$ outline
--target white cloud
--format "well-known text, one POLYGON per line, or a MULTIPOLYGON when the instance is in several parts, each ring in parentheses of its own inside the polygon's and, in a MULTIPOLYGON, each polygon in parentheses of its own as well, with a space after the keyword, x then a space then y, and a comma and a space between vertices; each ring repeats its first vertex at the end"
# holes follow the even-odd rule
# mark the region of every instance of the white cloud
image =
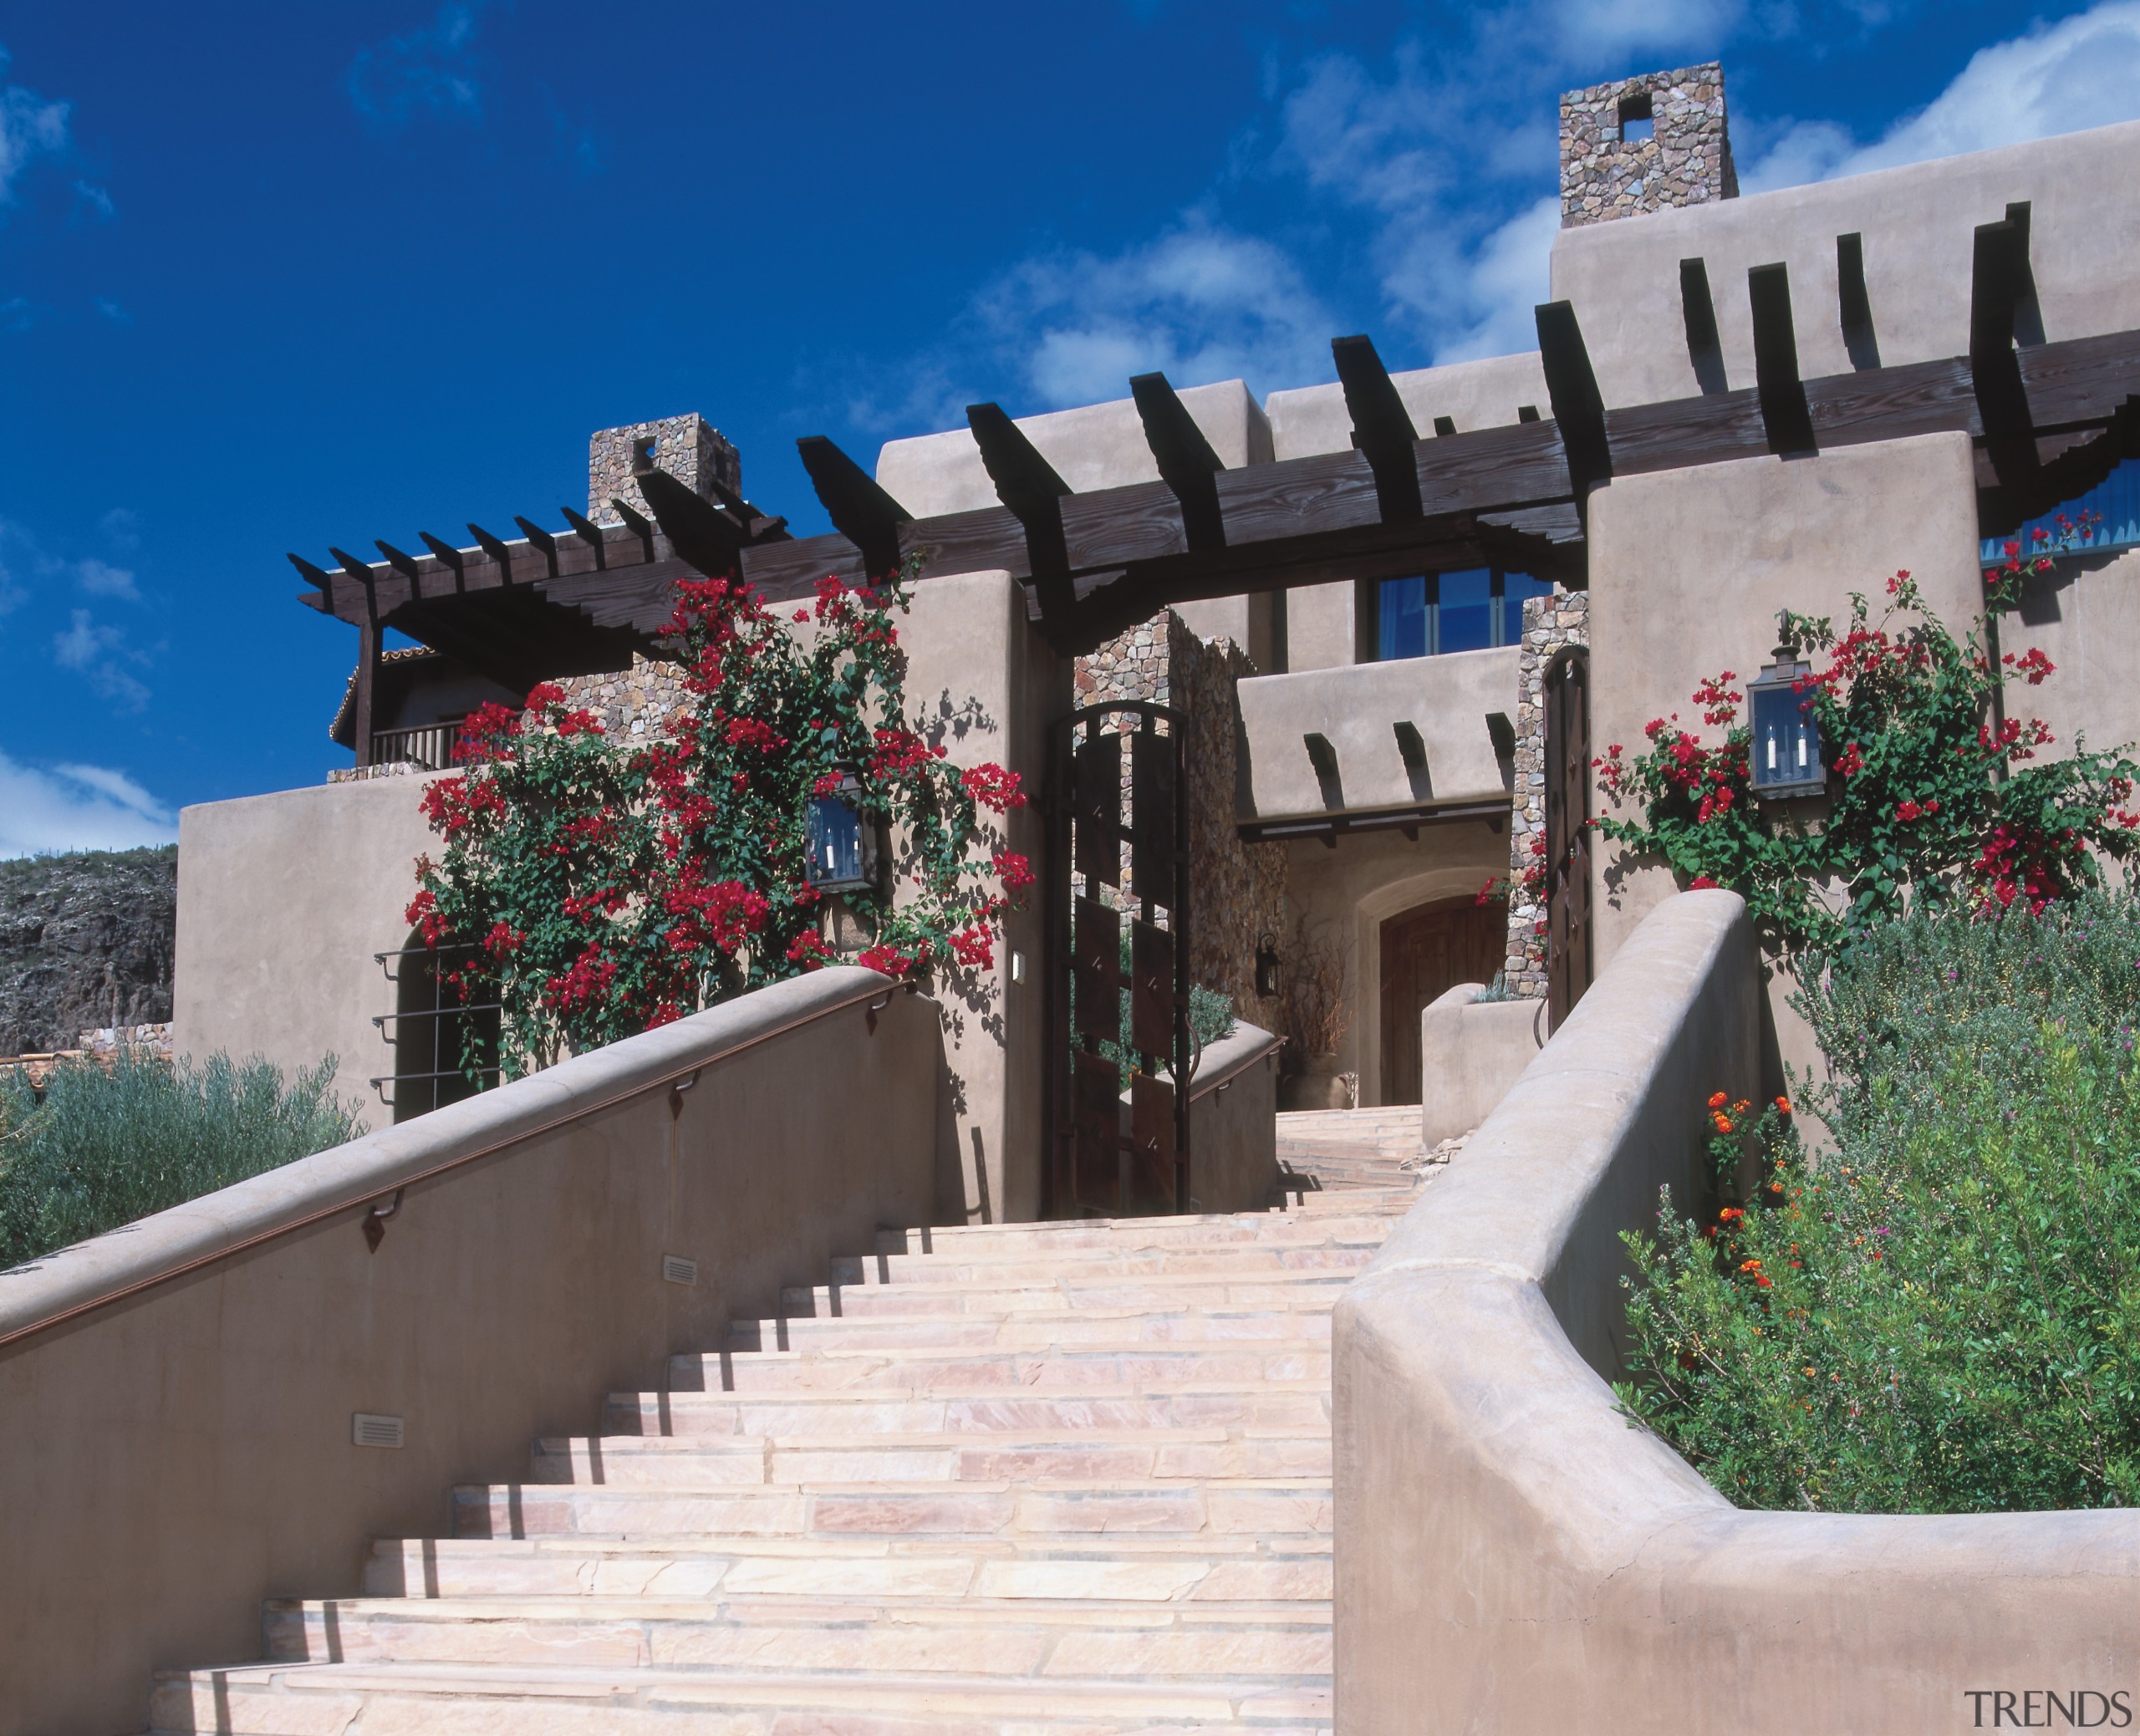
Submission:
POLYGON ((79 608, 70 611, 70 627, 54 635, 54 659, 60 666, 82 673, 99 694, 133 710, 141 709, 150 698, 149 690, 120 664, 120 657, 139 663, 141 655, 125 648, 124 629, 96 623, 90 611, 79 608))
POLYGON ((399 129, 423 115, 480 121, 483 112, 483 89, 474 47, 476 28, 476 8, 468 3, 442 4, 432 23, 360 51, 350 66, 345 84, 351 103, 365 120, 385 129, 399 129))
POLYGON ((125 774, 111 769, 84 765, 60 765, 48 772, 21 765, 0 751, 0 858, 74 850, 125 848, 167 843, 176 837, 176 826, 168 808, 125 774))
POLYGON ((1549 298, 1551 249, 1560 227, 1560 201, 1557 192, 1542 198, 1490 233, 1467 261, 1458 298, 1470 323, 1446 338, 1434 350, 1435 364, 1525 352, 1537 348, 1535 308, 1549 298))
POLYGON ((1980 50, 1944 90, 1925 108, 1903 119, 1871 145, 1859 146, 1846 130, 1829 122, 1788 125, 1774 145, 1742 179, 1749 192, 1833 178, 2140 119, 2140 0, 2107 0, 2053 25, 2037 24, 2020 36, 1980 50))
POLYGON ((110 220, 115 214, 115 204, 108 191, 82 179, 77 179, 74 185, 78 198, 100 217, 110 220))
POLYGON ((1744 18, 1745 8, 1740 0, 1559 0, 1550 9, 1563 49, 1594 56, 1612 56, 1657 49, 1678 49, 1719 43, 1744 18))
POLYGON ((131 572, 91 557, 76 563, 77 581, 81 589, 90 595, 120 598, 130 601, 139 601, 141 596, 131 572))
MULTIPOLYGON (((11 203, 17 179, 37 157, 63 153, 67 145, 69 105, 64 101, 48 102, 23 86, 10 84, 0 89, 0 204, 11 203)), ((4 71, 10 58, 4 48, 0 48, 0 71, 4 71)))

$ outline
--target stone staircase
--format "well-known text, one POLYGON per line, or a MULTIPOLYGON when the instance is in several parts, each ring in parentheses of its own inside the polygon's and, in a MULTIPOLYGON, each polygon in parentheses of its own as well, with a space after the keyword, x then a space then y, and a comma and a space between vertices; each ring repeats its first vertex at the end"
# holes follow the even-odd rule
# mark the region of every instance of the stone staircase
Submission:
POLYGON ((1414 1199, 1418 1180, 1353 1114, 1293 1117, 1293 1165, 1323 1184, 1269 1214, 880 1232, 874 1255, 835 1261, 826 1285, 783 1291, 779 1319, 732 1321, 725 1346, 673 1359, 667 1392, 612 1395, 601 1436, 537 1441, 526 1482, 455 1489, 451 1539, 375 1542, 359 1598, 269 1603, 262 1664, 163 1675, 153 1692, 154 1730, 289 1736, 660 1732, 717 1736, 1088 1736, 1212 1728, 1301 1733, 1327 1728, 1332 1637, 1329 1308, 1414 1199))

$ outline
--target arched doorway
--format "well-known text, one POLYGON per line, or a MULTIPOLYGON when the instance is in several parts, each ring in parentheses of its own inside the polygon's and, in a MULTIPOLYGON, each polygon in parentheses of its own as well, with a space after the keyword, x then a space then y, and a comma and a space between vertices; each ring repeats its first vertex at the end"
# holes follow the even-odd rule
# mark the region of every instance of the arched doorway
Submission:
POLYGON ((469 1077, 470 1061, 487 1082, 497 1072, 500 1012, 494 1002, 466 1005, 448 975, 476 953, 472 946, 445 942, 435 949, 424 945, 420 934, 412 931, 405 947, 392 958, 396 1007, 391 1017, 394 1068, 393 1116, 396 1124, 471 1095, 482 1087, 469 1077))
POLYGON ((1490 982, 1506 960, 1507 920, 1506 901, 1469 896, 1432 901, 1388 918, 1380 924, 1380 1102, 1385 1104, 1416 1103, 1421 1101, 1420 1014, 1429 1004, 1460 982, 1490 982))

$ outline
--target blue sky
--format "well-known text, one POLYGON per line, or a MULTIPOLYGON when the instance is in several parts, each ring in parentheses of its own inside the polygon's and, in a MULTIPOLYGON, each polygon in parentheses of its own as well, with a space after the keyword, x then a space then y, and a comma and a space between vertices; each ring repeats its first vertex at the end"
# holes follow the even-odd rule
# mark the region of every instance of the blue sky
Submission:
POLYGON ((981 397, 1021 414, 1124 395, 1129 374, 1159 366, 1183 385, 1241 374, 1259 392, 1329 378, 1328 338, 1365 329, 1394 367, 1526 348, 1553 227, 1557 92, 1633 72, 1723 58, 1740 173, 1750 190, 2140 116, 2140 3, 2025 8, 1995 0, 1517 0, 1498 8, 1285 0, 1092 0, 1079 7, 543 3, 0 3, 0 855, 168 838, 180 805, 315 782, 345 757, 324 739, 354 636, 298 605, 283 552, 412 540, 583 502, 586 436, 596 428, 698 410, 741 446, 747 491, 807 532, 825 527, 793 453, 797 435, 828 433, 867 464, 883 438, 954 425, 981 397))

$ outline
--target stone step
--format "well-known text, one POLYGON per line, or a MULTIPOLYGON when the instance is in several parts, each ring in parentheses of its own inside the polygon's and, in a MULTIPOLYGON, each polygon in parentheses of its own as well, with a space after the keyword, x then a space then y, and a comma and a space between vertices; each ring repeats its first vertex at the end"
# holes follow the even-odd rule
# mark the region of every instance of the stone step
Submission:
POLYGON ((1127 1430, 1176 1428, 1328 1429, 1330 1383, 1326 1380, 1235 1386, 1151 1383, 1140 1387, 1086 1387, 1067 1392, 1005 1392, 1001 1389, 910 1395, 799 1392, 781 1394, 643 1392, 612 1394, 604 1410, 605 1435, 768 1435, 1127 1430))
POLYGON ((730 1538, 716 1543, 548 1537, 522 1540, 378 1540, 367 1561, 363 1587, 367 1596, 431 1600, 522 1596, 583 1598, 798 1595, 892 1598, 1103 1599, 1164 1602, 1328 1601, 1332 1594, 1331 1539, 1324 1534, 1295 1534, 1272 1537, 1000 1539, 982 1542, 931 1537, 730 1538))
POLYGON ((1045 1224, 971 1225, 946 1229, 895 1229, 878 1230, 874 1253, 883 1255, 946 1255, 957 1259, 1125 1247, 1234 1247, 1332 1236, 1384 1237, 1404 1207, 1394 1203, 1367 1209, 1159 1219, 1096 1219, 1045 1224))
POLYGON ((1058 1252, 1011 1250, 986 1255, 936 1254, 840 1257, 829 1262, 829 1282, 840 1286, 902 1285, 941 1288, 955 1285, 1001 1284, 1011 1275, 1023 1285, 1066 1275, 1088 1283, 1114 1276, 1134 1278, 1218 1275, 1231 1277, 1276 1272, 1355 1270, 1367 1264, 1385 1236, 1380 1232, 1344 1240, 1312 1238, 1296 1243, 1254 1241, 1223 1246, 1118 1245, 1058 1252))
POLYGON ((151 1705, 152 1736, 211 1731, 237 1736, 919 1736, 934 1731, 964 1736, 1129 1736, 1222 1728, 1257 1732, 1259 1736, 1327 1736, 1330 1698, 1324 1686, 1277 1687, 1254 1679, 1189 1686, 1066 1679, 1049 1682, 1042 1695, 1030 1684, 960 1678, 561 1667, 311 1663, 267 1665, 160 1675, 151 1705))
POLYGON ((1029 1351, 926 1347, 814 1347, 807 1350, 671 1357, 669 1372, 671 1392, 723 1391, 778 1392, 812 1390, 965 1390, 986 1387, 1135 1385, 1153 1382, 1189 1382, 1328 1380, 1330 1367, 1327 1347, 1300 1345, 1154 1346, 1130 1344, 1061 1347, 1029 1351))
POLYGON ((1354 1270, 1310 1269, 1244 1275, 1225 1270, 1148 1276, 1093 1275, 1090 1280, 1073 1272, 1027 1284, 1003 1278, 992 1282, 793 1286, 780 1291, 783 1314, 814 1317, 864 1314, 879 1315, 976 1311, 1000 1313, 1077 1308, 1171 1310, 1190 1304, 1234 1308, 1328 1307, 1354 1270))
POLYGON ((1328 1344, 1331 1319, 1327 1311, 1186 1307, 1164 1312, 1094 1309, 876 1316, 782 1318, 731 1321, 727 1344, 731 1353, 837 1347, 860 1348, 899 1345, 1026 1350, 1098 1343, 1328 1344))
POLYGON ((460 1485, 452 1491, 452 1535, 464 1538, 588 1535, 629 1537, 756 1535, 823 1536, 931 1535, 971 1538, 1081 1535, 1122 1532, 1180 1536, 1327 1533, 1331 1528, 1331 1484, 1325 1479, 1205 1479, 1170 1484, 1145 1479, 1022 1483, 822 1484, 727 1487, 696 1490, 527 1484, 460 1485))
POLYGON ((1160 1429, 1130 1432, 1067 1431, 1037 1436, 1012 1433, 767 1437, 753 1436, 545 1438, 533 1443, 529 1482, 543 1484, 675 1489, 884 1481, 904 1483, 992 1483, 1095 1479, 1114 1482, 1138 1479, 1329 1477, 1332 1450, 1327 1426, 1290 1430, 1160 1429))
POLYGON ((264 1653, 270 1662, 373 1662, 715 1669, 741 1672, 872 1672, 1026 1679, 1037 1687, 1062 1677, 1213 1681, 1272 1678, 1285 1684, 1327 1684, 1332 1647, 1329 1605, 1317 1602, 1182 1605, 1106 1600, 904 1599, 890 1603, 859 1593, 846 1596, 729 1596, 700 1599, 472 1598, 449 1604, 397 1598, 269 1601, 263 1609, 264 1653))

